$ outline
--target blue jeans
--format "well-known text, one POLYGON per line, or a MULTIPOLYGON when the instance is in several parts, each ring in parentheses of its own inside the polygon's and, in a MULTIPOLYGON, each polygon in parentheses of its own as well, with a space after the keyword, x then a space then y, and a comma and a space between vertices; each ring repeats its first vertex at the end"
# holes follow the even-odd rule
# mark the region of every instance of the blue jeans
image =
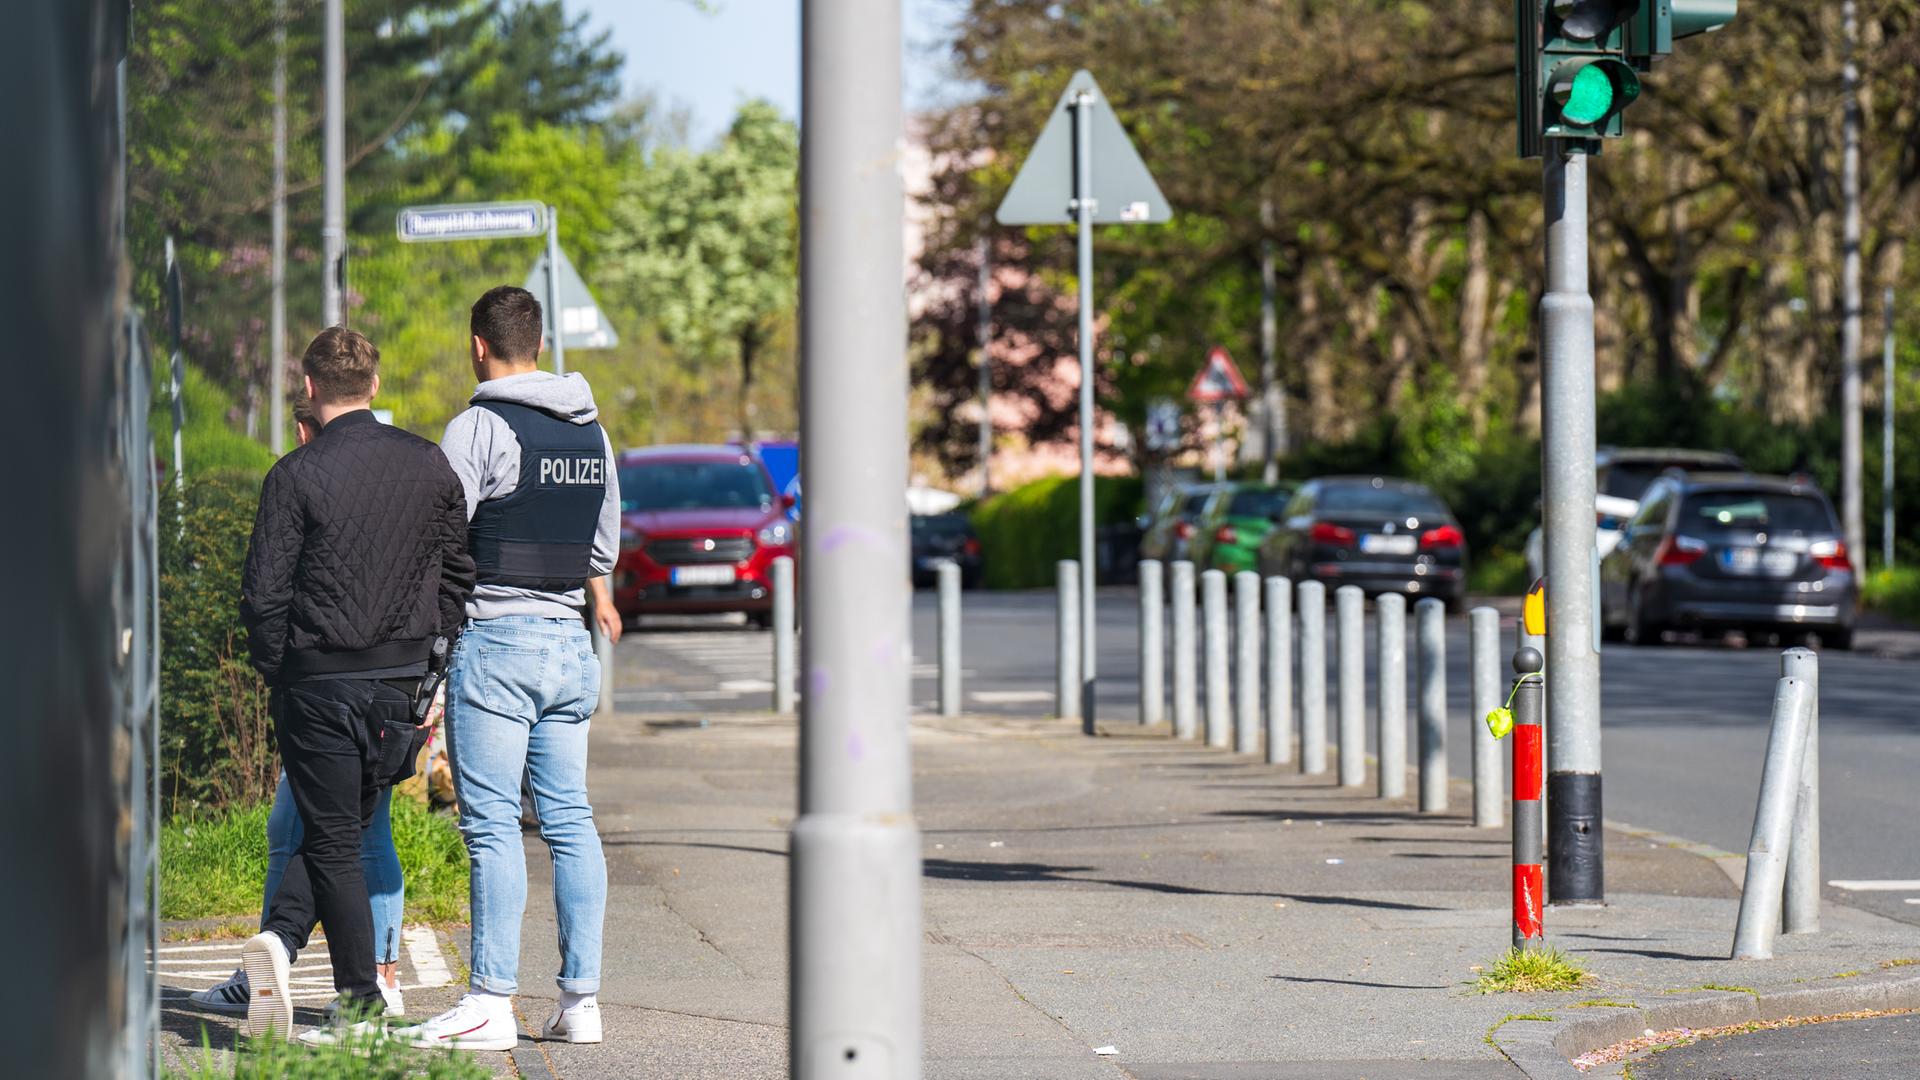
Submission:
MULTIPOLYGON (((360 858, 371 907, 374 938, 374 957, 376 964, 397 962, 404 907, 404 879, 392 836, 390 814, 391 788, 380 791, 372 823, 363 831, 360 858)), ((293 800, 284 769, 280 775, 266 829, 269 848, 262 917, 262 923, 289 861, 299 847, 304 834, 304 824, 293 800)))
POLYGON ((460 824, 471 859, 471 988, 497 994, 515 994, 527 881, 520 815, 522 775, 529 777, 543 838, 551 854, 562 966, 557 983, 567 993, 598 993, 606 893, 605 864, 586 789, 589 720, 599 701, 600 667, 581 621, 512 616, 468 623, 452 657, 447 703, 448 744, 460 808, 460 824))

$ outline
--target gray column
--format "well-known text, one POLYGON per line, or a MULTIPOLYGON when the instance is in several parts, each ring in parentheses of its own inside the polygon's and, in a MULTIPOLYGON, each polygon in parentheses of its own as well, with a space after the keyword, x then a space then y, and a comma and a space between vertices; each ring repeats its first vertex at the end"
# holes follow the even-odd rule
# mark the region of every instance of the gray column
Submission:
POLYGON ((1293 619, 1292 582, 1287 578, 1275 576, 1265 579, 1266 667, 1266 761, 1273 765, 1292 761, 1293 732, 1292 728, 1294 675, 1293 670, 1293 619))
POLYGON ((1749 846, 1732 953, 1732 959, 1772 959, 1774 937, 1781 925, 1781 910, 1793 816, 1803 772, 1806 730, 1812 702, 1807 684, 1784 676, 1777 683, 1760 792, 1749 846))
POLYGON ((559 256, 557 216, 558 208, 548 204, 546 208, 547 225, 546 242, 547 257, 545 319, 546 344, 554 371, 559 374, 566 373, 565 348, 561 317, 562 310, 559 289, 559 256))
POLYGON ((1296 598, 1299 616, 1299 664, 1301 769, 1307 775, 1317 775, 1327 772, 1325 609, 1325 590, 1322 582, 1304 581, 1296 585, 1296 598))
POLYGON ((1446 754, 1446 669, 1445 604, 1437 598, 1428 597, 1415 604, 1419 717, 1419 808, 1421 812, 1442 812, 1448 807, 1448 764, 1446 754))
POLYGON ((1194 739, 1198 728, 1196 654, 1197 649, 1195 579, 1193 562, 1183 560, 1172 563, 1172 653, 1173 735, 1180 739, 1194 739))
POLYGON ((1494 608, 1475 607, 1470 613, 1470 664, 1471 692, 1469 714, 1473 751, 1474 827, 1491 828, 1502 825, 1504 792, 1502 750, 1485 721, 1488 713, 1502 704, 1499 614, 1494 608))
POLYGON ((1376 597, 1378 692, 1376 744, 1378 749, 1378 793, 1381 798, 1402 798, 1406 793, 1407 753, 1407 677, 1405 596, 1395 593, 1387 593, 1376 597))
POLYGON ((1138 568, 1139 586, 1139 612, 1140 724, 1145 725, 1157 724, 1165 720, 1165 646, 1164 637, 1165 609, 1163 591, 1163 564, 1158 560, 1141 560, 1138 568))
POLYGON ((946 560, 939 563, 937 571, 939 608, 938 631, 938 695, 940 716, 957 717, 961 711, 961 672, 962 662, 961 639, 961 571, 956 562, 946 560))
POLYGON ((1231 705, 1229 697, 1229 637, 1225 574, 1217 570, 1207 570, 1202 575, 1202 601, 1204 624, 1205 719, 1205 745, 1224 748, 1229 745, 1231 705))
POLYGON ((1257 573, 1246 571, 1235 574, 1234 581, 1235 632, 1235 701, 1234 752, 1244 754, 1256 753, 1258 749, 1261 725, 1261 673, 1260 578, 1257 573))
POLYGON ((773 660, 774 708, 776 713, 787 714, 795 711, 798 699, 796 621, 796 599, 794 564, 792 557, 780 556, 773 561, 773 660))
POLYGON ((801 609, 804 686, 800 727, 800 799, 790 847, 789 1069, 797 1080, 840 1080, 851 1075, 918 1080, 922 1071, 921 840, 914 817, 909 739, 911 632, 907 509, 902 494, 908 484, 906 314, 901 279, 904 193, 898 165, 903 133, 900 10, 898 0, 839 0, 802 5, 800 224, 800 423, 808 523, 801 536, 811 602, 801 609))
POLYGON ((610 720, 617 711, 616 690, 616 665, 615 642, 600 631, 596 621, 588 620, 591 624, 590 637, 594 647, 596 658, 601 668, 600 695, 593 715, 595 719, 610 720))
POLYGON ((1359 786, 1364 784, 1366 770, 1365 755, 1364 593, 1358 586, 1346 585, 1335 590, 1336 640, 1338 777, 1341 786, 1359 786))
POLYGON ((344 134, 344 29, 343 0, 326 0, 323 17, 323 136, 322 321, 323 328, 344 323, 342 264, 345 257, 344 134))
POLYGON ((1783 908, 1783 929, 1790 934, 1819 932, 1820 924, 1821 885, 1819 741, 1820 725, 1818 656, 1808 648, 1792 648, 1781 653, 1781 674, 1805 684, 1808 704, 1803 768, 1797 794, 1788 855, 1783 908))
POLYGON ((1079 620, 1080 611, 1078 565, 1074 560, 1059 560, 1056 564, 1056 714, 1059 719, 1079 719, 1082 699, 1079 671, 1081 642, 1079 620))
POLYGON ((287 369, 285 282, 287 238, 286 189, 287 131, 286 100, 286 0, 276 0, 274 17, 275 64, 273 74, 273 196, 271 226, 269 345, 267 351, 270 369, 269 447, 276 458, 285 452, 287 433, 287 390, 285 385, 287 369))
POLYGON ((1096 615, 1095 464, 1095 387, 1097 383, 1093 289, 1094 156, 1092 146, 1092 110, 1099 106, 1090 93, 1082 92, 1076 98, 1074 193, 1075 230, 1077 247, 1079 376, 1078 413, 1080 465, 1079 485, 1080 629, 1082 637, 1080 659, 1082 731, 1094 735, 1096 715, 1095 700, 1097 619, 1096 615))

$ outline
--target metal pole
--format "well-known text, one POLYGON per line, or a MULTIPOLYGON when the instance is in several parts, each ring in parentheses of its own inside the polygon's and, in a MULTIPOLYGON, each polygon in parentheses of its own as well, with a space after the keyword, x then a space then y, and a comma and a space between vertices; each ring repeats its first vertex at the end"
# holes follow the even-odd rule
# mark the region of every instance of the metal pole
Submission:
POLYGON ((590 634, 594 647, 596 658, 601 666, 600 695, 594 714, 595 719, 610 720, 617 712, 616 689, 616 670, 615 643, 610 637, 600 631, 596 620, 589 619, 590 634))
POLYGON ((1406 636, 1405 596, 1395 593, 1385 593, 1376 598, 1378 690, 1376 743, 1378 750, 1378 793, 1381 798, 1402 798, 1406 792, 1407 723, 1406 636))
POLYGON ((1235 639, 1235 698, 1234 751, 1245 755, 1258 751, 1261 726, 1261 673, 1260 576, 1251 570, 1234 575, 1235 639))
POLYGON ((1487 714, 1501 705, 1500 648, 1499 614, 1494 608, 1475 607, 1470 613, 1469 663, 1470 689, 1469 725, 1472 731, 1473 804, 1474 826, 1480 828, 1499 827, 1503 820, 1503 768, 1501 747, 1484 721, 1487 714))
POLYGON ((1543 358, 1543 468, 1546 577, 1560 586, 1548 589, 1547 687, 1549 886, 1553 903, 1604 903, 1598 655, 1595 651, 1593 597, 1589 584, 1595 547, 1595 399, 1593 302, 1588 292, 1587 229, 1587 156, 1561 147, 1549 147, 1544 176, 1547 229, 1546 290, 1541 302, 1543 358))
MULTIPOLYGON (((1274 246, 1271 235, 1263 236, 1261 251, 1261 384, 1263 400, 1263 482, 1270 485, 1278 482, 1278 459, 1286 449, 1286 405, 1284 388, 1279 381, 1277 366, 1277 325, 1276 304, 1277 282, 1274 258, 1274 246)), ((1263 230, 1270 234, 1274 225, 1274 211, 1271 197, 1263 197, 1260 211, 1263 230)))
POLYGON ((1079 289, 1079 343, 1080 541, 1081 707, 1083 732, 1091 735, 1095 731, 1096 629, 1096 590, 1094 416, 1095 365, 1093 301, 1093 238, 1092 113, 1095 103, 1091 94, 1083 91, 1075 99, 1075 200, 1079 289))
POLYGON ((904 195, 898 164, 903 135, 900 6, 897 0, 839 0, 802 5, 801 244, 801 434, 808 523, 801 540, 812 601, 799 611, 803 622, 799 813, 791 843, 790 1070, 798 1080, 875 1076, 916 1080, 922 1073, 921 840, 914 816, 909 740, 911 640, 907 509, 901 494, 908 484, 906 310, 900 285, 904 195))
POLYGON ((547 209, 546 262, 546 296, 548 344, 555 372, 560 375, 565 373, 564 337, 559 289, 559 249, 557 237, 557 208, 549 205, 547 209))
POLYGON ((938 565, 939 632, 938 639, 939 666, 938 670, 939 714, 945 717, 957 717, 961 711, 961 573, 957 563, 947 559, 938 565))
POLYGON ((795 566, 792 557, 780 556, 775 559, 772 566, 773 608, 773 672, 775 713, 784 714, 794 713, 798 702, 796 622, 795 566))
POLYGON ((1059 719, 1075 719, 1080 717, 1081 696, 1078 675, 1081 643, 1079 626, 1078 569, 1074 560, 1059 560, 1056 564, 1056 714, 1059 719))
POLYGON ((1882 408, 1883 464, 1882 473, 1883 502, 1883 566, 1890 570, 1895 564, 1895 445, 1894 440, 1896 407, 1895 314, 1893 287, 1886 287, 1884 295, 1883 397, 1882 408))
POLYGON ((1777 682, 1756 816, 1750 839, 1732 953, 1732 959, 1772 959, 1774 938, 1781 924, 1781 910, 1792 821, 1803 772, 1807 725, 1812 703, 1811 688, 1797 679, 1783 677, 1777 682))
POLYGON ((1805 747, 1788 854, 1783 909, 1783 929, 1788 934, 1814 933, 1819 931, 1821 893, 1819 740, 1820 726, 1818 656, 1811 649, 1795 648, 1782 651, 1781 674, 1806 685, 1808 699, 1805 747))
POLYGON ((1545 821, 1543 771, 1543 711, 1545 691, 1539 676, 1545 660, 1537 648, 1522 644, 1511 659, 1517 682, 1513 696, 1514 727, 1513 731, 1512 946, 1521 950, 1545 949, 1543 909, 1544 898, 1543 859, 1545 821))
POLYGON ((1419 808, 1421 812, 1443 812, 1448 807, 1448 765, 1446 753, 1446 668, 1445 603, 1437 598, 1429 597, 1416 602, 1415 613, 1417 647, 1416 660, 1418 690, 1419 762, 1419 808))
POLYGON ((1292 761, 1293 657, 1293 607, 1292 584, 1288 578, 1275 576, 1265 579, 1266 655, 1266 761, 1270 764, 1283 764, 1292 761))
POLYGON ((1340 785, 1356 787, 1364 784, 1365 771, 1364 592, 1358 586, 1346 585, 1335 590, 1337 693, 1336 723, 1338 750, 1338 780, 1340 785))
POLYGON ((1197 722, 1195 577, 1193 562, 1180 560, 1172 563, 1172 650, 1173 736, 1179 739, 1192 739, 1196 736, 1197 722))
POLYGON ((268 356, 270 366, 269 443, 272 453, 277 457, 286 451, 286 316, 285 305, 287 120, 286 115, 286 0, 277 0, 275 11, 275 63, 273 77, 273 200, 271 220, 271 262, 270 341, 268 356))
POLYGON ((1844 47, 1843 80, 1843 152, 1842 191, 1844 203, 1842 288, 1841 385, 1842 436, 1841 473, 1843 525, 1848 553, 1857 572, 1865 569, 1866 557, 1862 487, 1863 430, 1860 352, 1862 345, 1862 234, 1860 188, 1860 79, 1856 56, 1858 37, 1857 5, 1855 0, 1843 0, 1842 11, 1844 47))
POLYGON ((977 243, 978 262, 976 344, 978 353, 977 370, 978 382, 977 397, 980 413, 977 451, 980 465, 980 494, 983 498, 992 492, 991 470, 993 423, 991 415, 992 389, 991 366, 992 312, 990 300, 991 266, 991 249, 989 239, 983 235, 977 243))
POLYGON ((1206 746, 1226 748, 1230 741, 1229 658, 1226 576, 1219 570, 1207 570, 1201 575, 1204 628, 1205 711, 1203 716, 1206 746))
POLYGON ((342 0, 326 0, 324 16, 323 68, 324 117, 323 122, 323 300, 322 323, 327 327, 344 324, 343 300, 345 244, 344 145, 344 21, 342 0))
POLYGON ((174 239, 169 235, 164 241, 165 277, 169 315, 170 361, 170 397, 172 420, 173 486, 175 490, 177 519, 175 528, 184 528, 184 506, 183 502, 184 474, 183 440, 184 414, 183 386, 185 379, 184 356, 182 347, 184 304, 179 271, 175 259, 174 239))
POLYGON ((1296 599, 1299 616, 1299 661, 1301 770, 1304 774, 1317 775, 1327 772, 1325 613, 1325 587, 1319 581, 1303 581, 1296 585, 1296 599))
POLYGON ((1139 605, 1140 722, 1143 726, 1161 723, 1165 718, 1165 650, 1164 633, 1165 611, 1163 595, 1163 564, 1158 560, 1147 559, 1139 563, 1139 605))

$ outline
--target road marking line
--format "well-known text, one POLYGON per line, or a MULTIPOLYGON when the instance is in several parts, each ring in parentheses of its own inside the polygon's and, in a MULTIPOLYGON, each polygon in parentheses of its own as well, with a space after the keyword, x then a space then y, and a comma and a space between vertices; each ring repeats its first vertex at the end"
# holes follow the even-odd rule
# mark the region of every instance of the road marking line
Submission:
POLYGON ((719 682, 718 686, 719 690, 735 693, 766 692, 774 689, 774 683, 759 679, 737 679, 719 682))
POLYGON ((1868 880, 1828 880, 1829 886, 1849 891, 1913 891, 1920 890, 1920 880, 1868 880))
POLYGON ((450 984, 453 980, 438 942, 436 934, 430 926, 420 925, 404 928, 403 935, 408 956, 423 987, 438 987, 450 984))
POLYGON ((1054 696, 1053 692, 1047 691, 973 691, 968 696, 981 704, 1010 704, 1033 703, 1051 701, 1054 696))

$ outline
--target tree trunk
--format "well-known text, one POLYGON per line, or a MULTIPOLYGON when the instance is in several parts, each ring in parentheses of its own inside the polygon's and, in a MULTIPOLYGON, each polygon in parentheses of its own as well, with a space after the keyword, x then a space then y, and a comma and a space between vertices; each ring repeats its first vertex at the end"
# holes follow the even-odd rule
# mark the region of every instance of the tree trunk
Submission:
POLYGON ((752 442, 754 434, 753 416, 754 412, 751 396, 754 383, 755 364, 761 344, 759 327, 750 326, 739 333, 738 346, 741 375, 738 400, 738 422, 741 442, 752 442))

